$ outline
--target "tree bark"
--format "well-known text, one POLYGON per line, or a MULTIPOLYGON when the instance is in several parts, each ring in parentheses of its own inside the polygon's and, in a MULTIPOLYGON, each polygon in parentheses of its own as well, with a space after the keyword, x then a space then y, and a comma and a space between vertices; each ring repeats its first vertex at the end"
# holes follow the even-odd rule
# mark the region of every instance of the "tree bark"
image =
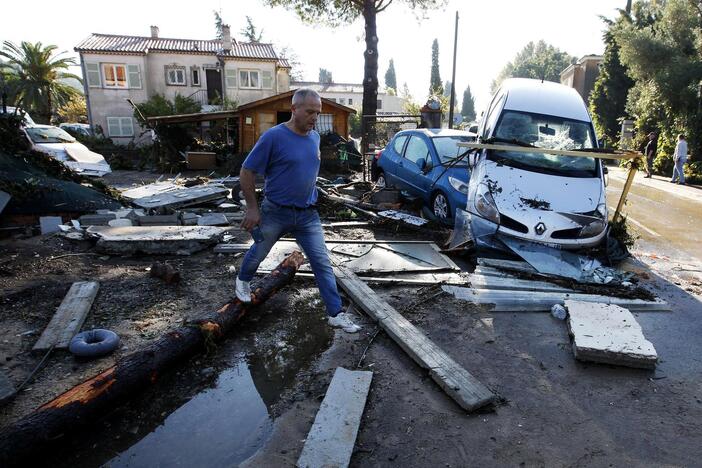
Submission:
POLYGON ((47 453, 41 449, 60 437, 94 422, 107 412, 159 378, 164 371, 189 355, 220 339, 231 330, 250 308, 263 302, 292 280, 297 270, 305 260, 300 252, 293 252, 271 273, 252 285, 252 303, 246 306, 235 298, 216 311, 168 333, 147 347, 120 358, 113 366, 67 391, 14 423, 0 430, 0 466, 28 465, 28 460, 39 458, 47 453))
POLYGON ((377 42, 378 44, 376 18, 377 13, 374 0, 364 0, 363 7, 363 16, 365 24, 365 38, 366 48, 364 52, 364 79, 363 84, 364 92, 363 96, 361 121, 362 141, 362 152, 365 157, 370 142, 375 142, 375 119, 364 117, 374 115, 377 111, 378 73, 378 53, 377 42))

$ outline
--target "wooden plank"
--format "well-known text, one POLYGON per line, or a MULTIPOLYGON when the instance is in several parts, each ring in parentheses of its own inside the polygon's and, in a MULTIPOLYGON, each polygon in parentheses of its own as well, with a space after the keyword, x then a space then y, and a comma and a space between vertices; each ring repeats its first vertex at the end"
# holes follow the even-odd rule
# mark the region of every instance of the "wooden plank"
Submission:
POLYGON ((540 147, 528 147, 515 145, 497 144, 469 143, 457 143, 457 146, 476 149, 485 149, 499 151, 521 152, 530 153, 539 153, 563 156, 608 159, 635 159, 641 157, 641 154, 636 152, 618 152, 618 153, 575 151, 571 150, 559 150, 540 147))
POLYGON ((341 368, 337 368, 311 428, 307 437, 301 454, 296 466, 301 468, 348 467, 351 458, 372 378, 373 373, 368 371, 351 371, 341 368))
MULTIPOLYGON (((407 284, 421 286, 426 286, 440 284, 462 285, 467 286, 469 283, 468 279, 463 278, 455 274, 436 274, 418 278, 406 278, 395 276, 382 277, 368 276, 362 276, 358 275, 360 279, 367 283, 390 284, 390 285, 397 284, 407 284)), ((314 278, 314 273, 298 272, 295 277, 310 278, 314 278)), ((270 273, 270 271, 262 271, 260 270, 256 272, 261 274, 270 273)))
POLYGON ((84 322, 100 287, 97 282, 75 282, 71 287, 48 325, 34 346, 32 351, 45 351, 52 347, 59 349, 67 348, 71 339, 78 333, 84 322))
POLYGON ((487 304, 495 304, 493 312, 520 312, 542 312, 549 311, 554 304, 563 304, 567 300, 575 300, 619 305, 638 312, 651 311, 670 311, 670 307, 666 302, 659 299, 652 301, 647 301, 639 299, 630 299, 592 294, 561 292, 521 291, 499 290, 485 290, 448 285, 444 285, 443 290, 453 295, 457 298, 465 300, 478 305, 487 304))
POLYGON ((460 406, 469 412, 494 402, 495 396, 492 392, 430 340, 418 329, 388 304, 377 296, 361 279, 348 269, 334 262, 334 270, 338 283, 351 298, 358 305, 388 333, 404 351, 408 353, 421 367, 429 370, 431 376, 460 406))
POLYGON ((653 344, 644 337, 642 329, 629 310, 615 305, 592 303, 568 300, 564 303, 568 311, 568 327, 573 340, 573 349, 576 359, 631 367, 651 369, 655 368, 658 356, 653 344))
MULTIPOLYGON (((435 244, 431 241, 405 240, 395 240, 391 239, 387 240, 360 240, 338 239, 329 239, 324 241, 327 245, 332 244, 435 244)), ((296 239, 292 238, 281 238, 280 241, 296 242, 296 239)))

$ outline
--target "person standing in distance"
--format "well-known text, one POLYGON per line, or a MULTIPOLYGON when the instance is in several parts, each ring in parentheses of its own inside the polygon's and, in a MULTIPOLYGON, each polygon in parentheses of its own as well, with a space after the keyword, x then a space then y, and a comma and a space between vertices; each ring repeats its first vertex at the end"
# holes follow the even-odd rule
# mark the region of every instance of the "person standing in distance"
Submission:
POLYGON ((685 185, 684 166, 686 162, 687 158, 688 145, 683 134, 679 134, 673 157, 674 165, 671 182, 675 183, 677 178, 677 183, 681 185, 685 185))
POLYGON ((255 242, 244 257, 236 282, 236 297, 243 302, 251 302, 250 283, 259 265, 266 257, 275 243, 284 235, 289 234, 295 237, 309 261, 327 311, 329 324, 350 333, 358 332, 361 327, 354 323, 350 314, 342 311, 342 304, 324 240, 323 230, 315 205, 318 197, 316 182, 320 166, 320 136, 314 128, 322 106, 320 95, 312 89, 300 88, 293 94, 290 120, 269 129, 262 135, 243 163, 240 173, 240 185, 246 201, 246 214, 241 224, 242 228, 252 232, 255 242), (264 175, 264 197, 259 210, 255 193, 255 174, 264 175))

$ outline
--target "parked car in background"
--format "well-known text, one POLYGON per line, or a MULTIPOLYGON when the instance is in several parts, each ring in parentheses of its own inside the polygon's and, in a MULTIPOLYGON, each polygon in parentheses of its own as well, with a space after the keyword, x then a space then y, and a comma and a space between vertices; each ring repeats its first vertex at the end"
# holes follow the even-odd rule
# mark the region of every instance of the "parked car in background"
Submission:
POLYGON ((377 183, 378 177, 381 171, 378 165, 378 161, 384 149, 385 148, 381 148, 374 151, 373 159, 371 161, 371 180, 377 183))
POLYGON ((82 135, 83 136, 94 136, 94 132, 89 124, 77 123, 60 123, 59 127, 74 136, 82 135))
MULTIPOLYGON (((7 106, 5 108, 7 114, 23 114, 23 125, 35 125, 35 123, 29 114, 21 109, 15 107, 7 106)), ((0 105, 0 113, 3 113, 3 109, 0 105)))
POLYGON ((35 150, 42 152, 60 161, 74 171, 83 175, 100 177, 113 171, 103 156, 90 150, 61 128, 47 125, 30 125, 23 128, 26 135, 35 150))
POLYGON ((422 199, 424 203, 440 221, 447 223, 453 218, 455 208, 466 206, 469 174, 467 157, 460 158, 467 150, 457 144, 471 141, 471 135, 465 131, 442 129, 414 129, 398 132, 388 144, 379 156, 377 163, 378 168, 377 183, 381 185, 396 187, 422 199))
POLYGON ((607 220, 606 194, 603 169, 599 158, 546 154, 537 148, 574 151, 591 149, 597 147, 597 138, 586 106, 579 94, 573 89, 557 83, 528 79, 509 79, 504 81, 486 109, 479 131, 479 142, 499 144, 508 147, 535 146, 534 151, 482 150, 470 154, 471 175, 468 193, 467 211, 471 214, 471 230, 478 247, 504 248, 495 238, 495 234, 572 249, 597 245, 606 236, 607 220))

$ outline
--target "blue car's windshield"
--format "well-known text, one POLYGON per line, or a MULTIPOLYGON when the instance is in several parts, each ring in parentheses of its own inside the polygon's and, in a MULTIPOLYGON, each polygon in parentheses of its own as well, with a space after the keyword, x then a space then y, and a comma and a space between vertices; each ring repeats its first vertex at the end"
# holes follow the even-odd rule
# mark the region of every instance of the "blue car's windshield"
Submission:
MULTIPOLYGON (((470 142, 471 138, 467 136, 440 136, 431 138, 442 165, 443 164, 449 163, 468 150, 468 148, 460 147, 456 144, 463 142, 470 142)), ((458 165, 467 165, 467 159, 465 158, 459 162, 458 165)))
MULTIPOLYGON (((538 147, 561 150, 589 149, 594 147, 594 136, 591 123, 557 117, 514 111, 505 111, 499 121, 494 136, 501 139, 522 141, 538 147)), ((551 172, 561 175, 595 177, 597 173, 597 166, 595 158, 553 155, 536 152, 532 153, 504 151, 495 151, 490 153, 490 158, 506 164, 518 166, 528 170, 551 172)))

